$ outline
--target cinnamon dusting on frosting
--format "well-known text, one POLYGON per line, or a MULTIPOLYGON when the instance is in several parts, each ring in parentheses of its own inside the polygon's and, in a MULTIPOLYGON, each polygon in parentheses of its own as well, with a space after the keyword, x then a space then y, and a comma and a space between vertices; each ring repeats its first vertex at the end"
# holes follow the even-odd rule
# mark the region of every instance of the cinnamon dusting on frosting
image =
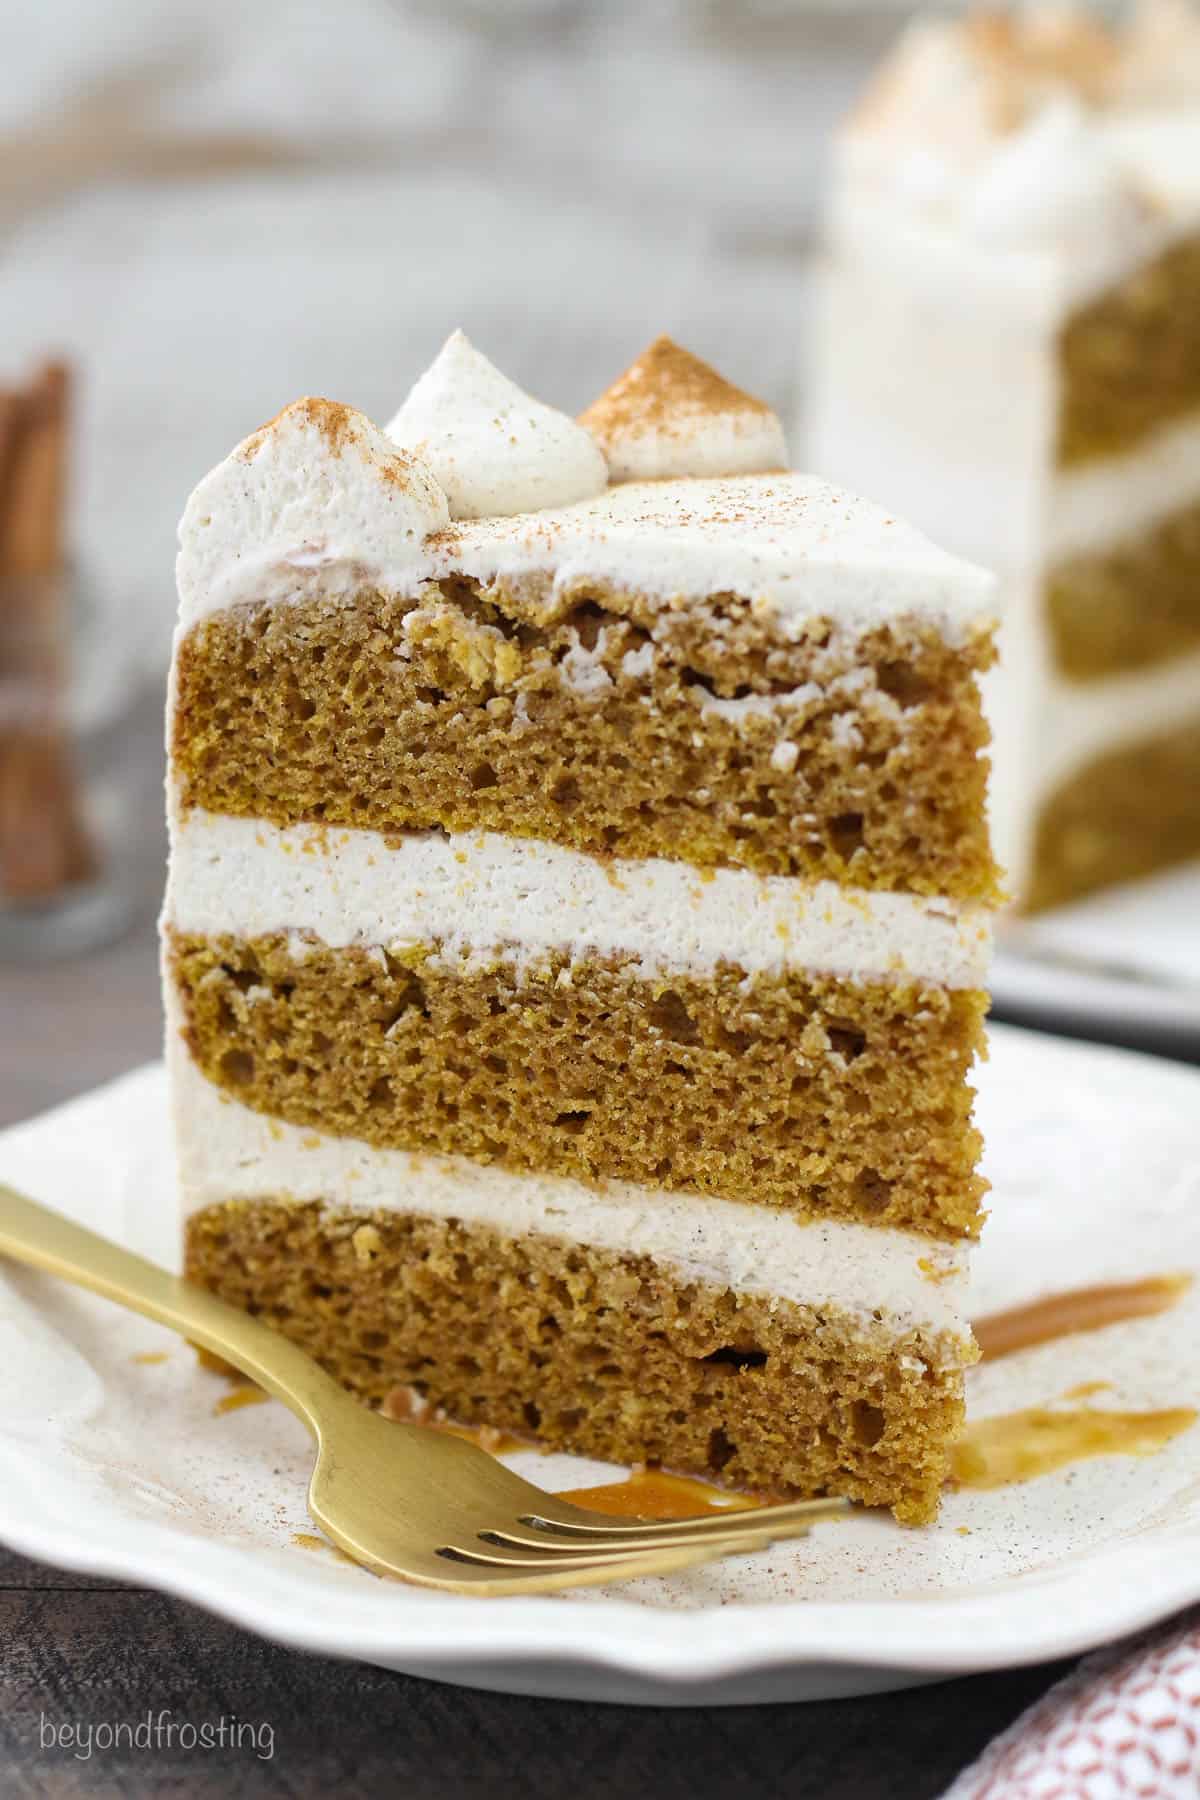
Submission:
MULTIPOLYGON (((585 416, 593 427, 605 419, 618 453, 611 486, 592 430, 523 394, 456 332, 401 409, 391 429, 417 438, 404 449, 354 409, 311 396, 296 402, 238 447, 196 487, 181 521, 178 575, 181 632, 207 615, 233 606, 348 597, 370 588, 417 598, 427 582, 461 577, 484 584, 522 583, 527 604, 556 617, 589 580, 656 595, 656 604, 677 611, 718 592, 743 595, 757 616, 774 615, 780 638, 792 643, 835 618, 848 629, 867 629, 896 614, 934 618, 956 644, 991 626, 991 583, 850 495, 786 470, 787 447, 775 413, 664 337, 585 416)), ((451 644, 440 619, 424 614, 420 623, 458 667, 507 680, 510 660, 487 634, 451 644)))
POLYGON ((847 120, 850 132, 916 139, 945 136, 1004 135, 1018 130, 1055 98, 1069 98, 1092 112, 1200 98, 1200 16, 1189 0, 1141 0, 1122 29, 1111 28, 1083 5, 1050 1, 1010 10, 986 7, 959 21, 916 22, 847 120))
POLYGON ((579 422, 603 442, 606 433, 625 430, 631 425, 653 424, 661 428, 677 428, 682 417, 699 413, 722 414, 733 411, 769 413, 767 405, 734 386, 707 364, 665 335, 660 335, 604 394, 580 416, 579 422))
POLYGON ((389 443, 381 455, 378 445, 369 440, 376 435, 374 427, 364 414, 349 405, 317 396, 304 396, 286 407, 237 446, 234 455, 243 461, 250 462, 274 433, 291 425, 309 426, 318 435, 331 453, 339 457, 351 447, 359 448, 373 463, 380 479, 403 489, 413 480, 428 481, 428 474, 412 455, 389 443))
POLYGON ((1122 55, 1117 39, 1095 16, 1074 7, 1054 5, 1013 14, 993 11, 982 12, 968 19, 963 27, 967 50, 978 59, 986 79, 991 83, 993 102, 1002 121, 1013 128, 1022 121, 1032 101, 1047 88, 1068 88, 1089 105, 1102 105, 1112 97, 1122 55))
POLYGON ((688 476, 747 474, 783 467, 787 458, 782 429, 767 404, 732 385, 707 364, 662 335, 578 418, 604 451, 613 481, 688 476))
POLYGON ((445 494, 421 458, 401 450, 357 409, 310 395, 291 404, 235 448, 192 492, 180 523, 177 577, 182 608, 211 609, 244 594, 266 602, 317 589, 330 596, 358 591, 367 570, 396 590, 411 582, 425 557, 424 539, 451 524, 445 494))
POLYGON ((247 462, 254 457, 268 436, 289 423, 302 423, 312 427, 322 437, 334 455, 340 455, 347 445, 361 441, 364 415, 348 405, 317 396, 303 396, 283 409, 244 440, 237 448, 236 454, 247 462))

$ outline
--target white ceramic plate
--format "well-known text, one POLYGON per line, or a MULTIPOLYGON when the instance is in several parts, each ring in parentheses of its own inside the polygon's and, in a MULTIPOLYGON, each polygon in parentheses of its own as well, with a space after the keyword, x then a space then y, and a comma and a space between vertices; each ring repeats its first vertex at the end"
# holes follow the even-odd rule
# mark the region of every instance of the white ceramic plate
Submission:
MULTIPOLYGON (((1076 1652, 1200 1599, 1200 1425, 1151 1458, 1102 1458, 1014 1488, 948 1495, 936 1526, 908 1532, 875 1513, 821 1526, 805 1542, 676 1577, 549 1598, 473 1601, 383 1582, 293 1538, 311 1530, 303 1504, 309 1459, 304 1429, 274 1402, 216 1415, 227 1386, 169 1334, 52 1280, 13 1269, 0 1276, 0 1537, 16 1550, 66 1567, 157 1585, 287 1644, 471 1685, 542 1695, 678 1704, 817 1698, 895 1686, 1076 1652)), ((979 1259, 977 1311, 1096 1281, 1200 1268, 1200 1072, 998 1027, 980 1089, 994 1210, 979 1259)), ((175 1243, 163 1074, 154 1066, 0 1137, 0 1177, 166 1262, 175 1243)), ((969 1400, 975 1416, 1058 1402, 1076 1383, 1103 1379, 1113 1386, 1092 1404, 1136 1409, 1200 1404, 1200 1284, 1174 1311, 1019 1354, 976 1371, 969 1400)), ((524 1452, 513 1464, 553 1488, 605 1478, 602 1466, 524 1452)))
POLYGON ((1143 1035, 1187 1049, 1200 1048, 1200 861, 1162 875, 1107 891, 1077 903, 1001 929, 991 982, 995 1006, 1010 1016, 1121 1036, 1143 1035))

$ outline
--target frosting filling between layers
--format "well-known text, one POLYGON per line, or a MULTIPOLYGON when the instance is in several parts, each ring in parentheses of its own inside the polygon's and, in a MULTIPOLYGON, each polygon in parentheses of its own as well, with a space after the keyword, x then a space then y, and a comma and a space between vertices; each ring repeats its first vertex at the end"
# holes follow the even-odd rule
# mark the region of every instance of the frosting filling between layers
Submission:
POLYGON ((992 933, 988 908, 944 898, 872 891, 724 868, 702 874, 688 864, 659 859, 602 861, 556 844, 494 833, 421 833, 393 839, 370 830, 301 825, 286 827, 179 806, 172 804, 172 851, 164 920, 186 934, 253 937, 278 931, 310 932, 330 947, 437 945, 442 958, 472 966, 502 955, 521 964, 567 948, 580 955, 627 955, 643 977, 734 964, 750 973, 806 968, 858 980, 912 978, 951 988, 984 986, 992 933))
POLYGON ((1164 427, 1129 452, 1087 462, 1078 467, 1055 473, 1046 509, 1045 554, 1051 564, 1079 554, 1107 549, 1129 540, 1193 502, 1200 496, 1200 415, 1164 427))
POLYGON ((1094 757, 1200 720, 1200 656, 1199 652, 1147 668, 1084 683, 1070 682, 1052 676, 1047 682, 1044 726, 1033 783, 1039 801, 1094 757))
POLYGON ((561 1176, 514 1172, 461 1159, 374 1148, 358 1140, 330 1136, 255 1113, 213 1087, 194 1066, 173 1020, 167 1035, 185 1217, 230 1200, 314 1201, 345 1210, 393 1210, 490 1226, 512 1237, 535 1235, 656 1259, 685 1278, 806 1305, 830 1304, 901 1333, 917 1328, 960 1340, 963 1362, 971 1356, 966 1310, 968 1253, 962 1245, 941 1243, 905 1231, 841 1221, 801 1222, 784 1213, 736 1202, 616 1182, 588 1185, 561 1176))

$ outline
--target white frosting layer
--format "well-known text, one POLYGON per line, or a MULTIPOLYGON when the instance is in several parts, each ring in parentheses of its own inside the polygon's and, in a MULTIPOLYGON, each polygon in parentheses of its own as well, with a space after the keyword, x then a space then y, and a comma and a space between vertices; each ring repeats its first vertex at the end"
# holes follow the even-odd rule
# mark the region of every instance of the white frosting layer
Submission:
MULTIPOLYGON (((1024 128, 997 145, 962 194, 957 219, 966 236, 982 245, 997 248, 1067 248, 1087 261, 1087 275, 1080 285, 1087 285, 1097 277, 1092 266, 1106 237, 1137 231, 1141 210, 1121 178, 1121 165, 1106 138, 1092 132, 1087 113, 1073 97, 1058 96, 1024 128)), ((1099 267, 1109 259, 1105 250, 1099 267)))
POLYGON ((427 560, 426 537, 450 524, 445 496, 423 463, 401 452, 360 412, 319 398, 297 401, 245 441, 203 479, 190 496, 179 529, 177 569, 181 624, 249 597, 272 603, 314 590, 331 597, 351 593, 371 579, 403 592, 427 560))
MULTIPOLYGON (((603 581, 674 604, 720 592, 741 593, 786 637, 800 638, 819 619, 856 633, 905 617, 919 618, 957 644, 995 618, 995 584, 986 572, 949 556, 889 512, 808 475, 625 484, 569 507, 473 522, 415 543, 411 507, 398 506, 391 471, 377 459, 354 464, 355 489, 342 501, 319 441, 310 445, 317 493, 306 502, 304 455, 277 447, 268 433, 267 444, 247 462, 244 446, 200 485, 185 514, 179 563, 180 635, 210 612, 244 601, 278 602, 313 591, 330 598, 368 584, 415 595, 426 581, 460 572, 480 579, 545 573, 555 591, 587 581, 603 581), (290 497, 283 525, 274 523, 280 508, 264 489, 254 504, 268 515, 261 529, 244 516, 245 470, 282 462, 287 452, 290 497)), ((447 522, 431 478, 419 477, 433 527, 447 522)), ((417 479, 418 463, 390 458, 417 479)), ((362 421, 385 451, 388 443, 362 421)))
POLYGON ((569 417, 529 397, 474 348, 462 332, 456 330, 385 429, 389 439, 422 457, 444 490, 453 519, 467 519, 523 513, 593 497, 604 491, 609 477, 604 458, 590 434, 569 417))
POLYGON ((194 1066, 174 1024, 167 1039, 185 1215, 231 1199, 289 1198, 363 1211, 380 1209, 460 1220, 518 1237, 536 1235, 619 1253, 651 1257, 685 1281, 697 1281, 794 1303, 837 1306, 873 1326, 899 1333, 917 1328, 966 1340, 967 1249, 896 1230, 844 1222, 803 1223, 775 1209, 613 1182, 592 1187, 555 1175, 523 1173, 432 1155, 377 1149, 350 1138, 332 1137, 257 1114, 212 1086, 194 1066))
POLYGON ((334 602, 367 586, 414 598, 431 579, 549 576, 555 592, 594 580, 653 596, 670 605, 729 591, 750 600, 762 616, 774 615, 782 637, 800 637, 819 619, 854 631, 912 614, 958 640, 993 619, 989 577, 948 557, 890 514, 812 477, 791 473, 737 474, 784 461, 786 450, 776 416, 665 339, 657 342, 587 414, 595 431, 614 431, 624 473, 698 471, 704 478, 631 482, 609 489, 605 461, 590 430, 526 396, 456 332, 382 435, 360 412, 321 399, 300 400, 236 448, 193 492, 180 525, 178 637, 211 612, 244 603, 278 603, 315 593, 334 602), (451 516, 473 522, 448 530, 451 516))
POLYGON ((520 966, 567 949, 575 958, 611 955, 630 958, 633 972, 651 978, 676 971, 702 974, 727 961, 752 974, 805 968, 857 980, 913 978, 953 988, 983 986, 991 944, 988 911, 948 900, 849 889, 724 868, 704 877, 686 864, 660 860, 600 862, 551 843, 492 834, 416 835, 389 843, 374 831, 275 825, 174 807, 166 920, 188 934, 251 936, 287 930, 310 932, 330 947, 439 945, 441 956, 457 964, 510 958, 520 966))
POLYGON ((1094 757, 1189 723, 1200 723, 1200 652, 1165 663, 1089 683, 1070 683, 1057 678, 1050 680, 1034 796, 1039 799, 1094 757))
POLYGON ((1100 552, 1138 535, 1155 524, 1200 501, 1200 413, 1166 426, 1130 451, 1056 472, 1048 498, 1045 543, 1047 559, 1052 563, 1081 553, 1100 552))
POLYGON ((864 631, 909 615, 928 622, 955 643, 995 618, 995 583, 989 574, 944 553, 893 514, 813 476, 789 473, 732 479, 626 483, 571 509, 462 527, 445 560, 478 580, 552 570, 556 589, 595 579, 668 601, 730 591, 750 597, 762 617, 771 615, 781 636, 801 638, 816 619, 829 619, 851 631, 864 631))

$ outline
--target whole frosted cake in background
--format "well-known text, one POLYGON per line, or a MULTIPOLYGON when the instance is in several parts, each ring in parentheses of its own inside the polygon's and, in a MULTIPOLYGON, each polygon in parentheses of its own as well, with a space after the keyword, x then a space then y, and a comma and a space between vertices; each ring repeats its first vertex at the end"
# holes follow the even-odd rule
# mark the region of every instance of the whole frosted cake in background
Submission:
POLYGON ((964 1311, 966 1251, 981 1222, 968 1071, 981 1040, 994 870, 984 815, 985 759, 977 676, 991 658, 993 584, 879 509, 782 466, 787 452, 774 414, 662 339, 578 423, 528 398, 456 333, 387 429, 327 400, 302 399, 234 450, 192 495, 181 526, 180 615, 169 706, 171 866, 163 935, 168 1034, 190 1275, 304 1344, 363 1399, 526 1433, 554 1445, 778 1492, 843 1492, 920 1521, 933 1514, 974 1348, 964 1311))
POLYGON ((839 137, 832 180, 826 257, 810 363, 809 458, 814 466, 897 507, 953 549, 1001 571, 1007 586, 1001 668, 989 697, 995 728, 994 822, 997 853, 1026 907, 1045 907, 1200 853, 1200 16, 1186 0, 1149 0, 1113 35, 1086 13, 1047 7, 913 25, 839 137))

